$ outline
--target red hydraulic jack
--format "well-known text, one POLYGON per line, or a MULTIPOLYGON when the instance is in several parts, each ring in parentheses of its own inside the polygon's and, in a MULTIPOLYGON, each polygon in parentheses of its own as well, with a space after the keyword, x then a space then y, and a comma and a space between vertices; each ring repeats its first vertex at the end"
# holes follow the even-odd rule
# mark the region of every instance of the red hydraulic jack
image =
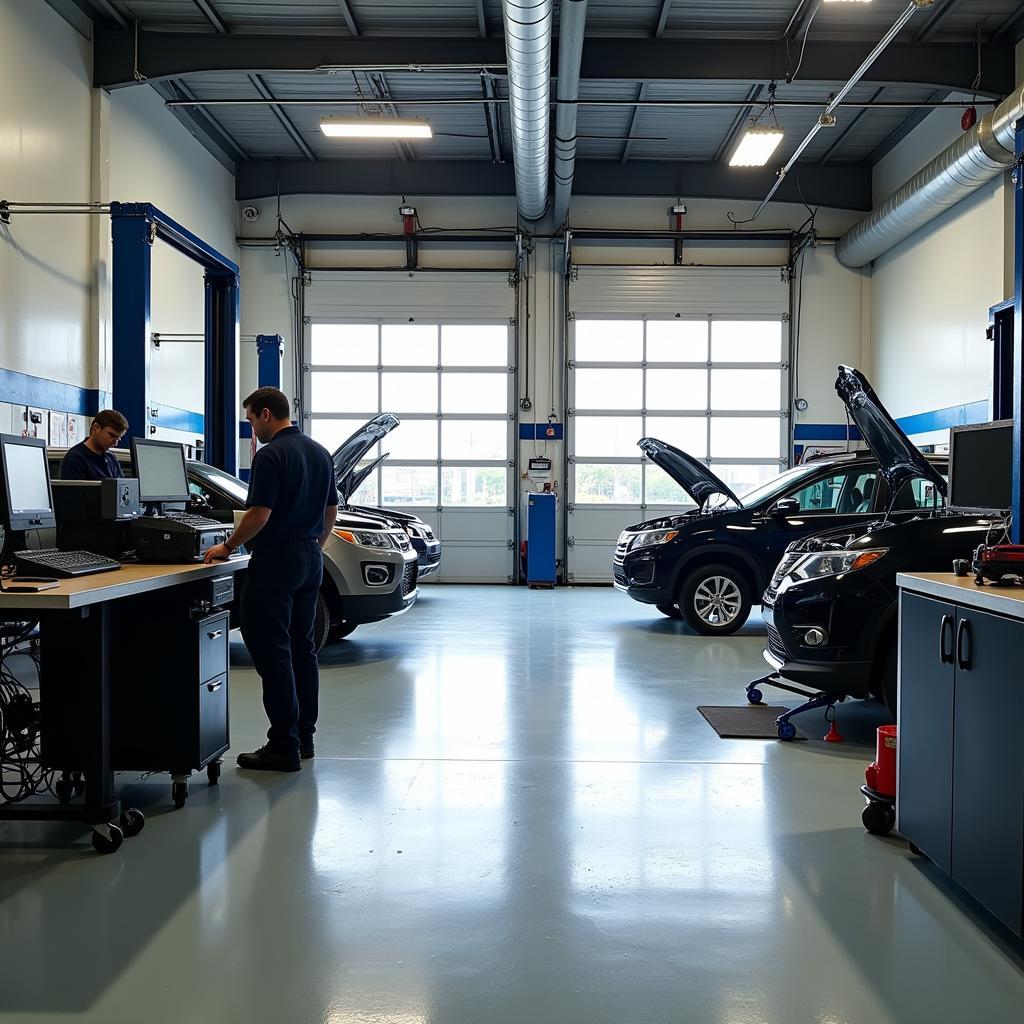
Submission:
POLYGON ((832 705, 827 708, 825 713, 826 719, 830 724, 829 732, 824 736, 824 742, 835 743, 841 743, 845 742, 845 738, 840 733, 837 726, 835 706, 832 705))

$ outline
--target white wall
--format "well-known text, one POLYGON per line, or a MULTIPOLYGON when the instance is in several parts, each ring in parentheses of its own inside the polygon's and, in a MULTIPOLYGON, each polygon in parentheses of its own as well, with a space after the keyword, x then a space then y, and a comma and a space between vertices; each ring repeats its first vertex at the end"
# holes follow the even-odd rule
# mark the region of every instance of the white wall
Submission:
MULTIPOLYGON (((109 97, 90 88, 91 44, 41 0, 0 0, 0 179, 4 199, 26 201, 75 202, 120 200, 151 202, 237 262, 234 180, 164 108, 162 102, 148 86, 123 90, 109 97)), ((68 413, 85 400, 78 389, 110 391, 109 219, 101 216, 14 216, 10 227, 0 229, 0 369, 30 376, 40 394, 44 412, 68 413), (50 381, 72 386, 69 399, 48 385, 50 381)), ((203 328, 203 277, 190 262, 160 244, 154 249, 153 330, 200 333, 203 328)), ((153 400, 198 413, 203 407, 201 346, 166 347, 153 358, 153 400)), ((16 406, 10 377, 6 394, 0 394, 0 431, 23 429, 25 406, 16 406)), ((76 415, 71 422, 79 439, 88 420, 76 415)))
MULTIPOLYGON (((890 252, 876 260, 870 273, 871 319, 870 376, 883 402, 897 418, 985 401, 989 398, 991 349, 985 337, 989 308, 1007 297, 1007 283, 1012 280, 1012 219, 1007 219, 1008 176, 1001 176, 945 213, 890 252)), ((959 110, 934 112, 876 166, 874 180, 876 205, 960 135, 959 110)), ((916 443, 947 443, 948 429, 914 434, 916 443)))

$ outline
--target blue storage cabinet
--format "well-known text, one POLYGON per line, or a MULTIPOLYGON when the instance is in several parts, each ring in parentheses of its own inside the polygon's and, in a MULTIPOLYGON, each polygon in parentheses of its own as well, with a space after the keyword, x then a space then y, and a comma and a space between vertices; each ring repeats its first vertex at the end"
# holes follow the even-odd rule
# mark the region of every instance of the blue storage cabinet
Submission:
POLYGON ((530 586, 554 586, 556 581, 556 495, 552 493, 531 493, 529 497, 528 514, 527 581, 530 586))

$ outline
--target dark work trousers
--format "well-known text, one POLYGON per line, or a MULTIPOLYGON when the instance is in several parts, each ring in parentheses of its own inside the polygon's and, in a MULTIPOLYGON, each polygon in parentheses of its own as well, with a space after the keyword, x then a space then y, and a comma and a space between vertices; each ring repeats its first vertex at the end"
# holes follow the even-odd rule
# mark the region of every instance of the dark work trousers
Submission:
POLYGON ((319 671, 314 636, 314 622, 317 596, 323 573, 322 552, 317 541, 277 543, 254 551, 248 569, 242 597, 242 635, 262 681, 264 707, 270 723, 268 738, 270 749, 287 756, 298 753, 299 741, 312 739, 318 712, 319 671))

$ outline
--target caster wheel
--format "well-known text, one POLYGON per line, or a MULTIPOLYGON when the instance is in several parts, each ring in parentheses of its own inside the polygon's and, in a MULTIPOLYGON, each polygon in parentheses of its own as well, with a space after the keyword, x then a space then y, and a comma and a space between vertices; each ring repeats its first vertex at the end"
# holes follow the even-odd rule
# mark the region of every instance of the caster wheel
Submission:
POLYGON ((791 741, 795 739, 797 733, 795 727, 789 721, 785 721, 778 724, 778 735, 780 740, 787 741, 791 741))
POLYGON ((54 782, 54 791, 57 798, 62 804, 70 803, 75 794, 75 788, 71 780, 63 777, 54 782))
POLYGON ((208 765, 206 770, 209 785, 213 786, 218 784, 221 776, 222 768, 222 764, 218 761, 208 765))
POLYGON ((189 791, 187 783, 181 783, 177 782, 172 784, 172 798, 175 804, 178 809, 183 808, 187 800, 189 791))
POLYGON ((895 824, 895 809, 889 805, 875 802, 870 802, 864 809, 862 813, 862 822, 865 829, 873 835, 888 835, 892 830, 895 824))
POLYGON ((126 838, 131 838, 141 833, 145 826, 145 819, 143 813, 139 810, 135 808, 129 808, 120 816, 120 826, 126 838))
POLYGON ((755 687, 751 689, 747 690, 747 698, 750 703, 755 705, 763 703, 763 695, 761 691, 755 687))
POLYGON ((922 849, 913 842, 909 840, 909 849, 912 854, 919 857, 926 858, 927 856, 922 849))
POLYGON ((92 843, 93 847, 98 853, 107 854, 117 851, 123 843, 124 834, 119 826, 113 825, 106 826, 110 834, 107 835, 102 832, 94 831, 92 835, 92 843))

